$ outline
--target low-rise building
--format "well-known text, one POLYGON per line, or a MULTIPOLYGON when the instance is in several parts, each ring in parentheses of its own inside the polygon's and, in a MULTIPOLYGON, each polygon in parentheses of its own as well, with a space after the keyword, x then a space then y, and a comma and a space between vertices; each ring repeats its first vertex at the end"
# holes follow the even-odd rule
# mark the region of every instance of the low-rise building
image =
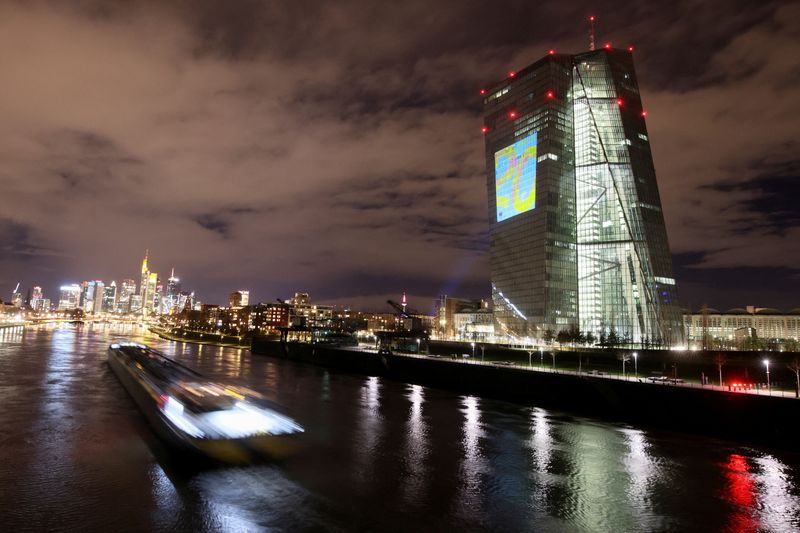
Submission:
POLYGON ((787 312, 782 312, 776 309, 748 306, 744 308, 736 308, 724 312, 711 308, 705 308, 697 312, 684 312, 684 328, 689 346, 701 348, 724 347, 733 348, 748 338, 800 341, 800 307, 787 312))

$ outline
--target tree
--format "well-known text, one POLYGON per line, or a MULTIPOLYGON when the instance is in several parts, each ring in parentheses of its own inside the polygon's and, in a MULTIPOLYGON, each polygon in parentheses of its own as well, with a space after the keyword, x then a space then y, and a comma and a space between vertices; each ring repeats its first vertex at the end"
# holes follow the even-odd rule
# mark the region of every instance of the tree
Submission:
POLYGON ((559 344, 565 344, 569 342, 570 340, 570 336, 569 332, 565 330, 562 330, 557 333, 556 339, 559 344))
POLYGON ((615 328, 612 327, 608 335, 607 339, 607 343, 610 347, 614 347, 618 345, 619 343, 619 338, 615 328))
POLYGON ((624 346, 629 347, 632 343, 632 338, 631 333, 627 332, 623 334, 622 339, 622 343, 624 346))
POLYGON ((719 382, 720 388, 723 384, 722 377, 722 368, 727 362, 727 355, 720 353, 715 355, 714 361, 718 368, 719 376, 719 382))
POLYGON ((796 356, 793 361, 786 366, 795 373, 796 377, 796 397, 800 397, 800 360, 796 356))
POLYGON ((623 377, 626 377, 626 373, 625 368, 626 363, 630 361, 631 357, 627 352, 624 352, 618 356, 618 359, 622 361, 623 375, 623 377))
POLYGON ((570 326, 567 332, 568 336, 570 342, 574 344, 581 343, 582 339, 582 334, 576 324, 570 326))
POLYGON ((543 340, 548 344, 552 344, 553 340, 555 339, 555 335, 553 331, 554 330, 547 328, 544 332, 543 336, 543 340))
POLYGON ((601 347, 605 347, 607 344, 607 337, 605 332, 603 329, 600 334, 598 341, 598 342, 601 347))
POLYGON ((596 341, 596 339, 592 332, 587 332, 585 335, 585 339, 586 343, 590 345, 594 345, 596 341))

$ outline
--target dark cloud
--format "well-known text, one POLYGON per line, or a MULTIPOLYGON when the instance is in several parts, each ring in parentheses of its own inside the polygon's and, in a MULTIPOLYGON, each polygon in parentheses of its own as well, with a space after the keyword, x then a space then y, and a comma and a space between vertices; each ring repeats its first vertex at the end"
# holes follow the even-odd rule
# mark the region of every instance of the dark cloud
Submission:
MULTIPOLYGON (((5 79, 0 86, 0 204, 5 255, 0 259, 0 290, 6 291, 21 277, 52 292, 61 282, 135 277, 144 248, 150 248, 152 264, 164 273, 174 265, 186 286, 197 288, 202 299, 221 301, 231 289, 250 287, 255 299, 269 300, 303 289, 322 299, 382 306, 386 296, 405 290, 421 299, 443 292, 480 297, 489 293, 484 161, 478 88, 540 57, 549 48, 575 52, 587 48, 586 15, 597 14, 599 41, 633 45, 672 248, 677 254, 680 297, 690 302, 701 288, 703 272, 766 273, 768 268, 786 269, 786 284, 800 256, 796 210, 787 198, 796 175, 800 10, 789 2, 566 3, 426 1, 388 3, 348 0, 333 3, 193 0, 0 2, 0 57, 5 79)), ((741 300, 756 294, 756 281, 743 274, 741 300)))

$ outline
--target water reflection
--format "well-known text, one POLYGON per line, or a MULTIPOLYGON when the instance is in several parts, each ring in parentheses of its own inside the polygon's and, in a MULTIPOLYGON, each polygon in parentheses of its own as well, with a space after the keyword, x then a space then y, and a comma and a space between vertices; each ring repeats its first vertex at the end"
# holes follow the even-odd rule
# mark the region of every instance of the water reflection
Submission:
POLYGON ((21 341, 23 336, 24 328, 20 327, 4 327, 0 329, 0 344, 11 343, 17 343, 21 341))
POLYGON ((404 464, 407 471, 402 480, 402 492, 404 501, 408 504, 415 505, 422 503, 427 476, 426 463, 428 456, 427 425, 423 417, 424 390, 422 386, 410 384, 406 386, 406 397, 410 403, 408 418, 406 425, 406 439, 404 453, 404 464))
POLYGON ((791 479, 791 469, 776 458, 770 455, 751 459, 757 473, 758 503, 761 524, 764 529, 775 531, 781 531, 800 530, 800 497, 792 486, 791 479))
POLYGON ((355 479, 360 483, 369 483, 378 450, 377 448, 381 438, 382 418, 379 410, 380 404, 380 392, 381 384, 378 377, 368 377, 361 386, 360 411, 358 430, 353 446, 358 466, 354 470, 355 479))
POLYGON ((164 342, 136 328, 49 326, 25 330, 25 335, 1 333, 0 351, 0 522, 7 532, 21 529, 218 531, 223 530, 433 530, 572 531, 800 530, 798 454, 736 448, 734 444, 643 430, 409 384, 337 373, 235 349, 164 342), (182 454, 171 451, 156 437, 104 361, 109 341, 131 337, 165 351, 211 378, 239 377, 244 385, 269 395, 307 423, 307 449, 292 460, 238 468, 203 468, 191 463, 186 473, 174 467, 182 454))
POLYGON ((482 477, 486 472, 486 462, 481 452, 480 441, 484 434, 484 430, 481 422, 480 401, 476 396, 467 396, 462 398, 460 410, 464 418, 462 426, 462 438, 463 456, 460 469, 459 489, 457 501, 457 506, 459 514, 469 521, 479 522, 483 518, 482 477))
POLYGON ((751 474, 747 458, 738 454, 730 454, 724 467, 725 471, 724 475, 726 480, 725 491, 725 497, 734 507, 730 515, 726 530, 734 532, 742 532, 757 531, 759 524, 754 512, 756 499, 755 490, 755 482, 751 474))
POLYGON ((622 460, 629 479, 627 492, 629 505, 632 513, 632 521, 642 527, 646 526, 647 530, 654 530, 662 526, 657 520, 657 514, 652 507, 652 496, 656 484, 664 480, 664 476, 656 459, 651 454, 650 450, 651 446, 644 431, 629 428, 621 430, 628 447, 628 453, 622 460))

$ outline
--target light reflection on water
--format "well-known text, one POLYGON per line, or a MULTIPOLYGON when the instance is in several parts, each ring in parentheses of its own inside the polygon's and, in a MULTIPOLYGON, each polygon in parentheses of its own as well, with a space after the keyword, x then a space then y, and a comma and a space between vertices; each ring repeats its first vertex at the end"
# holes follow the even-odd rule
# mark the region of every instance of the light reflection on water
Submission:
POLYGON ((421 385, 408 384, 406 388, 406 399, 410 402, 410 406, 406 428, 406 438, 403 461, 407 473, 402 480, 402 489, 403 499, 405 503, 416 506, 421 504, 426 486, 426 471, 425 466, 428 459, 428 431, 427 424, 423 416, 424 389, 421 385))
POLYGON ((800 529, 800 455, 739 447, 734 444, 614 424, 371 377, 349 375, 261 356, 237 349, 159 341, 136 328, 95 327, 44 327, 0 335, 0 521, 8 531, 26 527, 110 530, 344 530, 669 531, 791 531, 800 529), (156 439, 130 399, 104 364, 108 342, 129 336, 154 345, 209 376, 233 378, 275 400, 306 426, 307 449, 285 462, 239 467, 208 467, 186 462, 156 439))

